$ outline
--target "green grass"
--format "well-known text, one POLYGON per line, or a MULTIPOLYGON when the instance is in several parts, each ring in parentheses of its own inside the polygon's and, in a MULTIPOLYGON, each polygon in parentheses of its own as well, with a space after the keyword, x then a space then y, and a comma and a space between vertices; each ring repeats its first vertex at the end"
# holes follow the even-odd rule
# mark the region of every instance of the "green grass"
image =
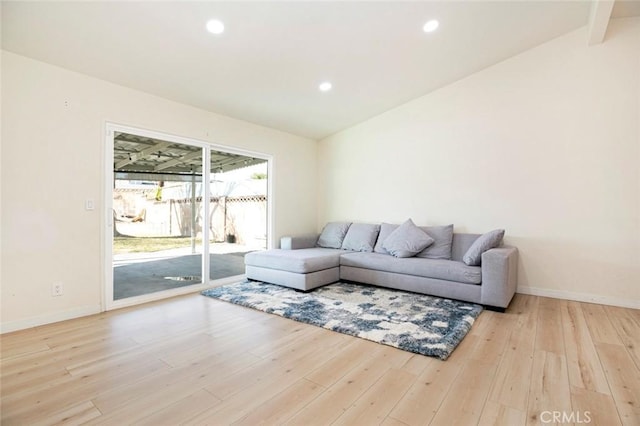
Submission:
MULTIPOLYGON (((136 253, 147 252, 153 252, 191 246, 191 237, 114 237, 113 244, 113 250, 114 254, 136 253)), ((196 238, 196 244, 201 245, 203 240, 200 238, 196 238)))

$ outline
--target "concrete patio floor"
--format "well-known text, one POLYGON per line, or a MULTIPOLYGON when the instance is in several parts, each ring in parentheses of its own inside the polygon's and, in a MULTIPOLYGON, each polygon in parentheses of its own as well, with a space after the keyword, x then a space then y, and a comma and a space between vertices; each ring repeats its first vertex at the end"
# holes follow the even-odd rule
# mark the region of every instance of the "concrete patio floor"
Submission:
MULTIPOLYGON (((151 253, 141 253, 118 255, 114 256, 113 268, 114 286, 114 300, 117 300, 200 283, 201 279, 201 254, 192 254, 190 247, 151 253), (195 281, 188 279, 195 277, 195 281)), ((248 247, 232 244, 212 245, 210 257, 210 268, 209 279, 212 280, 244 274, 244 255, 253 249, 248 247)))

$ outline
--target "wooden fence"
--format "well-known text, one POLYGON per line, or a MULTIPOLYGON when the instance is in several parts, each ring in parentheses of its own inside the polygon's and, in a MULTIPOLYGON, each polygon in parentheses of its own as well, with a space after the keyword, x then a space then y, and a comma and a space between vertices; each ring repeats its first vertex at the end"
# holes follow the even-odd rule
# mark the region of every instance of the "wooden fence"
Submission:
MULTIPOLYGON (((202 236, 203 224, 208 224, 210 242, 234 242, 241 244, 258 247, 266 247, 267 221, 267 198, 264 194, 255 196, 219 197, 210 197, 209 219, 203 220, 204 210, 202 197, 196 197, 195 202, 196 234, 202 236)), ((133 203, 125 198, 120 202, 114 197, 114 208, 118 215, 139 216, 140 212, 144 212, 144 221, 134 223, 123 220, 117 223, 117 231, 121 234, 135 236, 191 236, 192 209, 193 203, 190 198, 156 201, 147 197, 140 199, 133 203)))

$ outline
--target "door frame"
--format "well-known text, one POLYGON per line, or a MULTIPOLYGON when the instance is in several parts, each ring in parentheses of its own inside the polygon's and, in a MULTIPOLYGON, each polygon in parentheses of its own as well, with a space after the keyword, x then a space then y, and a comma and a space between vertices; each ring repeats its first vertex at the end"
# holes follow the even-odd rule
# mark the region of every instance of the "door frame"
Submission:
MULTIPOLYGON (((103 250, 103 273, 101 301, 102 311, 106 311, 200 291, 210 287, 222 285, 240 280, 244 275, 233 276, 215 280, 210 280, 210 268, 209 245, 203 243, 202 250, 202 273, 203 281, 198 284, 136 296, 115 301, 113 297, 113 225, 113 187, 114 183, 113 164, 114 134, 120 132, 199 147, 203 150, 203 194, 210 194, 210 155, 212 150, 263 159, 267 161, 267 248, 273 247, 273 234, 274 220, 273 216, 274 202, 273 179, 274 157, 268 154, 176 135, 168 133, 129 126, 110 122, 105 123, 104 171, 103 222, 101 234, 103 250)), ((209 203, 203 203, 204 211, 204 217, 209 217, 209 203)))

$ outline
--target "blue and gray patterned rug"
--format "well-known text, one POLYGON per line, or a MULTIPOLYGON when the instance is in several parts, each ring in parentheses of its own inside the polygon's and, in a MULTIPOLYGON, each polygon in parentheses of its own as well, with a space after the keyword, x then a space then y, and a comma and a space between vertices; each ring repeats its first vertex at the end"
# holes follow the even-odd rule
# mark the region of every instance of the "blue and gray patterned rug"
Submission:
POLYGON ((204 295, 346 334, 362 338, 408 351, 445 360, 466 335, 482 310, 481 306, 473 304, 407 292, 349 283, 337 283, 318 288, 306 293, 285 287, 259 282, 247 281, 202 291, 204 295))

